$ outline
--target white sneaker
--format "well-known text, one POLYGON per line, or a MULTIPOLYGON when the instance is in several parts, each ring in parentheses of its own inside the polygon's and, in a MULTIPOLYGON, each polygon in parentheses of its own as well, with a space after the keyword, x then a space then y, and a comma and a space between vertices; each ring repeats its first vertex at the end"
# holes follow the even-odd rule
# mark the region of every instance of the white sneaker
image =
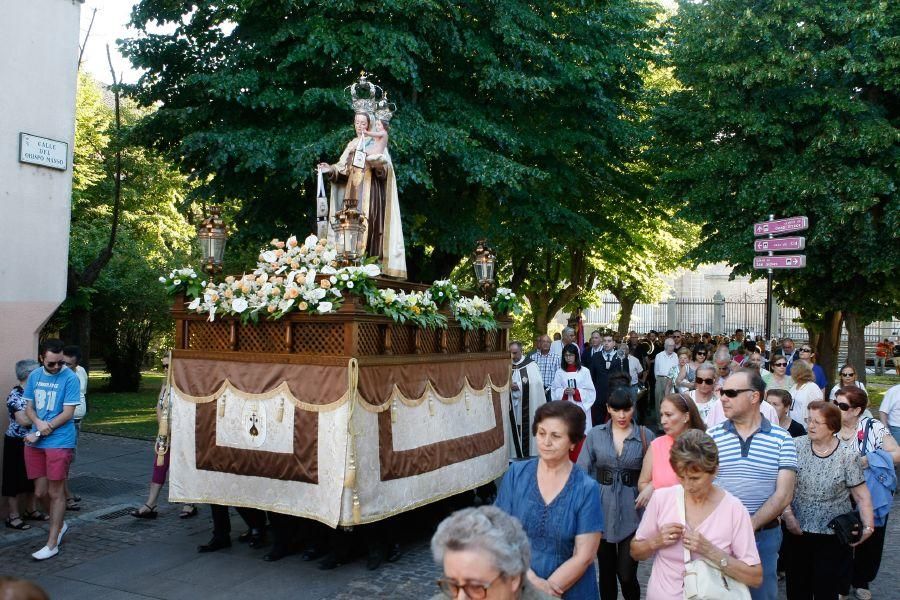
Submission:
POLYGON ((860 600, 872 600, 872 594, 869 589, 857 588, 855 591, 856 598, 860 600))
POLYGON ((45 560, 56 556, 59 552, 58 546, 52 549, 45 545, 44 547, 32 554, 33 559, 39 561, 45 560))
POLYGON ((57 542, 57 546, 60 544, 64 536, 67 532, 69 528, 67 522, 64 521, 64 522, 60 531, 58 535, 57 542))

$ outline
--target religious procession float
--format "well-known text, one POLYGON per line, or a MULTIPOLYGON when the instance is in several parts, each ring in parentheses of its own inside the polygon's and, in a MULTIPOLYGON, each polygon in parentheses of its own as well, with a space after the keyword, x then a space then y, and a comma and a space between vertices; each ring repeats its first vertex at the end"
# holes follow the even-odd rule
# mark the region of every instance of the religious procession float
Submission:
MULTIPOLYGON (((174 296, 175 342, 167 379, 169 392, 157 442, 157 453, 171 449, 170 500, 253 507, 315 519, 332 527, 373 522, 485 484, 502 475, 508 464, 507 434, 509 399, 508 313, 517 309, 517 299, 508 289, 493 289, 494 257, 482 241, 473 258, 483 295, 463 293, 446 279, 428 285, 408 282, 397 190, 387 139, 393 108, 380 88, 362 77, 350 88, 356 133, 335 164, 318 164, 317 235, 274 241, 260 253, 255 271, 214 280, 185 267, 161 278, 174 296)), ((221 270, 226 234, 220 215, 214 208, 198 232, 208 274, 221 270)))

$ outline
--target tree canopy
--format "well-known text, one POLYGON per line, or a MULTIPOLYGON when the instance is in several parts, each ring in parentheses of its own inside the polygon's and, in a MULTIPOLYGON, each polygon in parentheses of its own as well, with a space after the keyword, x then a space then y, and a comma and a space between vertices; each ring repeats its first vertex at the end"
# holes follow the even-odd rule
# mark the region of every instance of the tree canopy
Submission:
POLYGON ((196 4, 143 0, 133 9, 133 24, 141 34, 121 45, 135 66, 148 71, 128 92, 141 104, 159 106, 139 127, 144 143, 171 155, 196 184, 195 197, 235 203, 236 244, 257 247, 262 239, 312 230, 313 165, 322 160, 334 160, 353 131, 345 88, 365 69, 399 107, 391 124, 391 151, 397 171, 411 279, 427 280, 448 275, 479 237, 487 235, 508 262, 503 270, 541 313, 541 324, 589 290, 602 269, 628 269, 630 265, 616 259, 616 248, 628 247, 635 224, 652 228, 668 214, 646 201, 650 180, 639 164, 649 138, 645 114, 645 75, 655 57, 657 4, 642 0, 615 0, 604 2, 444 1, 237 1, 196 4), (152 24, 170 28, 171 34, 153 33, 152 24))
POLYGON ((704 224, 693 259, 705 262, 724 260, 736 266, 736 273, 753 273, 752 223, 769 217, 808 215, 807 269, 776 273, 776 291, 784 303, 806 309, 809 320, 828 330, 833 345, 835 323, 839 334, 841 314, 855 313, 868 322, 898 313, 900 262, 900 198, 897 193, 900 122, 900 5, 876 0, 782 1, 757 5, 731 0, 711 2, 681 2, 668 39, 669 57, 680 86, 657 111, 655 123, 660 135, 657 151, 663 170, 660 197, 673 200, 686 220, 704 224))

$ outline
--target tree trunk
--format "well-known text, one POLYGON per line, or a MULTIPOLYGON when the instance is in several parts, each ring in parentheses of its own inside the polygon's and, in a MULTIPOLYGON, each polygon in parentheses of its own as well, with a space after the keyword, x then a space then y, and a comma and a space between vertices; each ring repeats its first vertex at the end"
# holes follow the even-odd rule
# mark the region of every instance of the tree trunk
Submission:
POLYGON ((89 371, 90 358, 91 350, 90 346, 91 320, 91 311, 84 308, 77 308, 72 310, 71 315, 71 326, 73 338, 69 342, 80 347, 82 356, 80 366, 89 371))
POLYGON ((532 313, 534 320, 534 328, 532 332, 535 341, 540 336, 546 334, 549 321, 553 315, 549 315, 549 300, 544 295, 532 294, 527 297, 531 305, 532 313))
POLYGON ((834 385, 843 319, 841 311, 826 311, 823 316, 821 323, 821 332, 818 337, 817 343, 814 348, 816 355, 816 361, 825 373, 828 383, 827 389, 834 385))
POLYGON ((858 380, 864 384, 866 381, 866 368, 865 328, 868 324, 864 319, 859 317, 856 313, 848 311, 844 313, 845 321, 845 325, 848 335, 848 343, 847 362, 854 367, 858 376, 858 380))
POLYGON ((628 298, 618 298, 620 305, 620 314, 618 324, 617 333, 622 336, 625 336, 628 332, 631 317, 635 303, 634 299, 628 298))

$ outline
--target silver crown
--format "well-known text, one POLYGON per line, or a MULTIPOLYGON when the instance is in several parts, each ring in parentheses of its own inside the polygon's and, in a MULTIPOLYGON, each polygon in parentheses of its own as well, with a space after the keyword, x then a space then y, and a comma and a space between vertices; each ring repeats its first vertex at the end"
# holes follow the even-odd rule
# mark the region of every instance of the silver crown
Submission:
POLYGON ((362 72, 360 76, 359 81, 345 88, 350 90, 351 99, 351 106, 356 114, 374 114, 379 104, 378 95, 383 92, 382 88, 367 80, 365 72, 362 72))
POLYGON ((389 123, 396 109, 396 105, 388 100, 387 92, 384 92, 381 100, 377 104, 374 112, 376 119, 380 120, 386 123, 389 123))

